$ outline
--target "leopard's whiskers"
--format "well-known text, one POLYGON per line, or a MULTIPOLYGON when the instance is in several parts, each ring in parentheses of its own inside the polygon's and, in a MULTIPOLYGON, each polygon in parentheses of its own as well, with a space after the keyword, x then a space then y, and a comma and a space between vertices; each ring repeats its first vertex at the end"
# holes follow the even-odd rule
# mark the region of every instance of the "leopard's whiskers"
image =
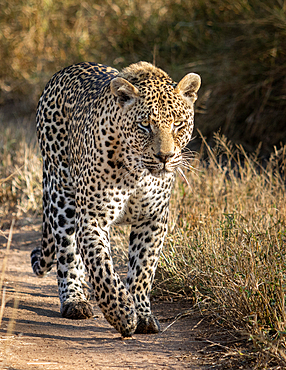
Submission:
POLYGON ((191 186, 185 175, 183 171, 179 166, 176 170, 176 171, 179 175, 182 180, 187 184, 187 186, 191 188, 191 186))

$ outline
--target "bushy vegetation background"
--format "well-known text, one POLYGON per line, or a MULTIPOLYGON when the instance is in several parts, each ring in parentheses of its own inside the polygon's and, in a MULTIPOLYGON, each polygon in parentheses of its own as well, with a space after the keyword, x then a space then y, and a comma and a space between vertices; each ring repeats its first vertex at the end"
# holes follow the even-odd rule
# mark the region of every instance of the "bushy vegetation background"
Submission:
POLYGON ((276 145, 285 140, 286 62, 286 17, 284 0, 115 0, 84 1, 72 0, 24 0, 2 0, 0 16, 0 48, 1 58, 0 81, 0 105, 12 100, 25 101, 25 109, 33 109, 45 84, 56 71, 65 66, 82 61, 94 61, 120 68, 138 60, 153 61, 168 72, 175 80, 179 80, 186 72, 193 71, 202 75, 203 85, 198 106, 203 114, 197 116, 197 126, 210 140, 213 132, 219 129, 230 139, 244 144, 249 149, 254 148, 259 142, 263 142, 262 151, 269 152, 276 145))
MULTIPOLYGON (((119 69, 138 60, 153 62, 165 70, 177 81, 190 71, 200 73, 203 82, 196 108, 196 134, 201 140, 202 146, 197 148, 197 154, 189 152, 183 155, 190 158, 190 165, 186 175, 191 187, 177 180, 171 204, 170 231, 158 268, 154 294, 163 296, 188 298, 203 312, 225 328, 244 335, 255 345, 251 351, 234 351, 246 368, 277 369, 286 367, 286 320, 285 307, 286 275, 286 197, 285 193, 286 171, 286 0, 101 0, 97 1, 61 0, 0 0, 0 231, 10 225, 11 218, 33 217, 41 215, 41 162, 35 136, 34 117, 37 102, 45 84, 56 71, 68 65, 83 61, 92 61, 111 65, 119 69)), ((115 255, 126 256, 127 232, 121 229, 116 235, 115 255)), ((224 361, 227 357, 218 355, 218 361, 224 361)))

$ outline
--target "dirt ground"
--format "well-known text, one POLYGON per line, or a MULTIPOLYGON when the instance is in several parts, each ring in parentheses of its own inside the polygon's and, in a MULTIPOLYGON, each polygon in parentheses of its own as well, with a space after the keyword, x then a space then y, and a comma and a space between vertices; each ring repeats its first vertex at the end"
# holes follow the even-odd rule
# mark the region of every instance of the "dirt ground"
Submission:
MULTIPOLYGON (((236 362, 236 354, 238 353, 237 340, 231 337, 231 333, 216 329, 199 314, 183 317, 162 333, 154 335, 134 335, 132 339, 123 340, 113 327, 108 324, 94 302, 95 317, 88 320, 72 321, 61 317, 59 311, 59 303, 56 280, 56 274, 54 270, 46 277, 42 279, 36 277, 32 272, 30 264, 30 252, 35 246, 40 244, 41 234, 41 223, 37 220, 20 227, 15 227, 3 284, 5 292, 5 307, 0 332, 0 369, 20 370, 57 369, 187 369, 200 370, 205 369, 252 368, 247 366, 243 367, 236 362)), ((152 304, 154 314, 159 318, 163 330, 172 323, 172 317, 191 308, 191 303, 187 301, 173 302, 156 302, 152 304)), ((0 260, 4 260, 9 229, 0 235, 0 260)))

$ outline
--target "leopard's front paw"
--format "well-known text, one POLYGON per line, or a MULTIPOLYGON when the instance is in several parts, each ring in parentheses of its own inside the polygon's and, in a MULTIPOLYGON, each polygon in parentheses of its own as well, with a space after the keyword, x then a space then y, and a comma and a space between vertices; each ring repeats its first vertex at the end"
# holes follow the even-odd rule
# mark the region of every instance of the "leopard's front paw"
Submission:
POLYGON ((139 317, 136 330, 135 329, 135 334, 155 334, 159 332, 160 332, 160 325, 158 320, 152 315, 148 316, 139 317))
POLYGON ((137 315, 136 311, 134 307, 123 306, 121 310, 118 312, 106 311, 106 312, 103 310, 104 315, 107 320, 124 338, 129 337, 131 337, 134 333, 138 322, 137 315))
POLYGON ((62 305, 61 309, 61 313, 62 317, 75 320, 86 319, 93 317, 93 311, 92 307, 90 303, 86 301, 71 301, 69 302, 64 302, 62 305))

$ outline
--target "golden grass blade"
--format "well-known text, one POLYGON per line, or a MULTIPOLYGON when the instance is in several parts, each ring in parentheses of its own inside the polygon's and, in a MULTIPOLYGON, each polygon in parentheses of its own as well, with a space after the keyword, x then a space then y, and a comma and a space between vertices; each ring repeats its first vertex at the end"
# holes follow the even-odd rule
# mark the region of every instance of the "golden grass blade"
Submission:
POLYGON ((13 217, 11 224, 8 239, 6 249, 6 253, 3 259, 1 276, 0 283, 0 291, 1 293, 5 274, 5 273, 7 265, 8 255, 10 248, 12 240, 13 231, 14 223, 15 225, 15 220, 13 217))
MULTIPOLYGON (((5 304, 6 304, 5 299, 6 291, 6 287, 4 287, 2 293, 1 301, 0 316, 0 327, 1 329, 2 320, 4 312, 5 304)), ((1 289, 0 291, 1 293, 1 289)))
POLYGON ((210 155, 212 160, 213 160, 213 162, 220 171, 222 172, 222 170, 220 166, 217 161, 216 157, 215 157, 213 152, 208 144, 205 139, 205 138, 199 129, 196 130, 198 131, 201 138, 208 151, 209 155, 210 155))
POLYGON ((0 328, 1 326, 2 321, 5 305, 5 294, 6 290, 4 286, 3 292, 2 289, 5 276, 5 273, 7 265, 8 256, 12 240, 13 230, 15 220, 13 217, 11 224, 8 239, 6 249, 6 253, 3 259, 1 276, 0 283, 0 292, 2 292, 1 302, 0 315, 0 328))

